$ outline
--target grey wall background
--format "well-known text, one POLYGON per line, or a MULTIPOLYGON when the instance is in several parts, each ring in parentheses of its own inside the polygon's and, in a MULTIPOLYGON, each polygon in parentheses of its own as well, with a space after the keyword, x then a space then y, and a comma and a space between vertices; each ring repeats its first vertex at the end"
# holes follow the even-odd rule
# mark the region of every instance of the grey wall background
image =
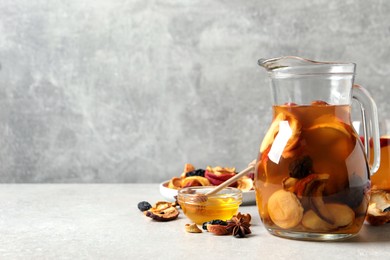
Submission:
POLYGON ((295 1, 251 0, 245 1, 217 0, 208 1, 184 0, 67 0, 1 0, 0 5, 0 169, 0 182, 157 182, 181 174, 184 163, 189 162, 200 168, 210 165, 234 166, 240 169, 256 157, 259 144, 271 118, 271 96, 265 74, 256 64, 258 58, 286 55, 296 55, 319 60, 355 61, 358 65, 357 82, 369 89, 378 104, 380 117, 384 118, 390 107, 390 14, 390 1, 295 1))

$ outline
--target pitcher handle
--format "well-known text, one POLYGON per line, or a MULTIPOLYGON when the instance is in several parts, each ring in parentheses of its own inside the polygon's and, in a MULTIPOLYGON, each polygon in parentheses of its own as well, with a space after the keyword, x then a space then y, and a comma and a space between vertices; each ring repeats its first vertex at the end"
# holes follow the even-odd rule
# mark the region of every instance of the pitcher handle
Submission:
POLYGON ((380 163, 380 148, 378 114, 376 104, 367 90, 359 85, 354 84, 352 90, 352 97, 359 102, 360 106, 363 125, 364 143, 366 154, 368 161, 370 158, 369 147, 370 143, 369 141, 372 137, 373 145, 373 162, 370 168, 370 172, 371 176, 379 169, 380 163))

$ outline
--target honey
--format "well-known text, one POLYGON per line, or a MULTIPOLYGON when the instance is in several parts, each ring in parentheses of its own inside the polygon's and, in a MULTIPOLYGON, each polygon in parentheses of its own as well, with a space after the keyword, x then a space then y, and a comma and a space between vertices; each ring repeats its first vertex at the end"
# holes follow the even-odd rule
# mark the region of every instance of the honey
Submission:
POLYGON ((184 214, 192 221, 197 224, 201 224, 205 222, 217 219, 223 220, 227 220, 232 218, 238 211, 239 207, 242 202, 242 193, 240 190, 233 188, 226 188, 219 193, 215 195, 209 196, 206 201, 199 201, 195 198, 199 193, 203 194, 210 190, 210 187, 191 187, 189 188, 181 189, 178 193, 178 202, 180 205, 184 214))

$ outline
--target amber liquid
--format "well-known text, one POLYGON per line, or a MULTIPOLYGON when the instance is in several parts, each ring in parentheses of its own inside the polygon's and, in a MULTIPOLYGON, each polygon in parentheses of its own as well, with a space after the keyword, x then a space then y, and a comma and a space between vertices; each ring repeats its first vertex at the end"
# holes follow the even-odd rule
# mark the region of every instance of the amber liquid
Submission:
MULTIPOLYGON (((292 105, 273 106, 274 119, 281 118, 288 121, 293 131, 287 145, 278 161, 271 160, 269 155, 273 142, 268 145, 267 140, 263 141, 264 150, 259 153, 256 167, 255 182, 256 196, 259 213, 264 224, 268 230, 291 231, 291 232, 356 234, 363 224, 368 205, 368 195, 370 184, 368 167, 362 144, 358 136, 352 128, 350 122, 350 107, 346 105, 320 105, 306 106, 292 105), (275 224, 270 215, 268 205, 269 198, 278 190, 285 189, 282 184, 285 179, 291 177, 291 163, 305 156, 312 160, 311 174, 319 174, 326 173, 329 177, 321 196, 325 205, 336 204, 352 210, 354 215, 353 221, 344 226, 333 226, 326 229, 313 225, 309 228, 300 222, 292 227, 284 228, 275 224)), ((300 200, 304 214, 311 210, 318 212, 311 202, 311 194, 305 194, 300 200)), ((273 137, 277 136, 278 132, 274 133, 273 137)), ((335 214, 335 218, 342 217, 335 214)))
POLYGON ((182 209, 184 214, 195 223, 200 225, 205 222, 217 219, 224 220, 228 220, 232 218, 238 211, 239 206, 240 202, 233 198, 209 198, 206 204, 204 205, 201 203, 192 204, 191 202, 184 202, 178 201, 182 209))
MULTIPOLYGON (((386 190, 384 191, 390 192, 390 170, 389 166, 390 158, 390 136, 382 136, 380 139, 380 154, 381 158, 380 162, 380 166, 377 172, 371 177, 372 183, 372 188, 375 189, 386 190)), ((372 155, 374 151, 373 152, 372 144, 370 144, 370 154, 372 155)))

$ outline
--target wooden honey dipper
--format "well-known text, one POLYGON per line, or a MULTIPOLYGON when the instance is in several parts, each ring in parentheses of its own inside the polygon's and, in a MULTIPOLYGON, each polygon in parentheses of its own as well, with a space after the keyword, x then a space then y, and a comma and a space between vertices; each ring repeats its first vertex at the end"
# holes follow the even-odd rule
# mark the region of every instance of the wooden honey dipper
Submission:
POLYGON ((250 172, 254 170, 254 164, 251 163, 248 167, 219 185, 204 194, 194 194, 197 196, 193 198, 194 203, 195 202, 205 202, 208 200, 208 196, 209 196, 213 195, 217 193, 221 190, 230 185, 236 181, 250 172))

